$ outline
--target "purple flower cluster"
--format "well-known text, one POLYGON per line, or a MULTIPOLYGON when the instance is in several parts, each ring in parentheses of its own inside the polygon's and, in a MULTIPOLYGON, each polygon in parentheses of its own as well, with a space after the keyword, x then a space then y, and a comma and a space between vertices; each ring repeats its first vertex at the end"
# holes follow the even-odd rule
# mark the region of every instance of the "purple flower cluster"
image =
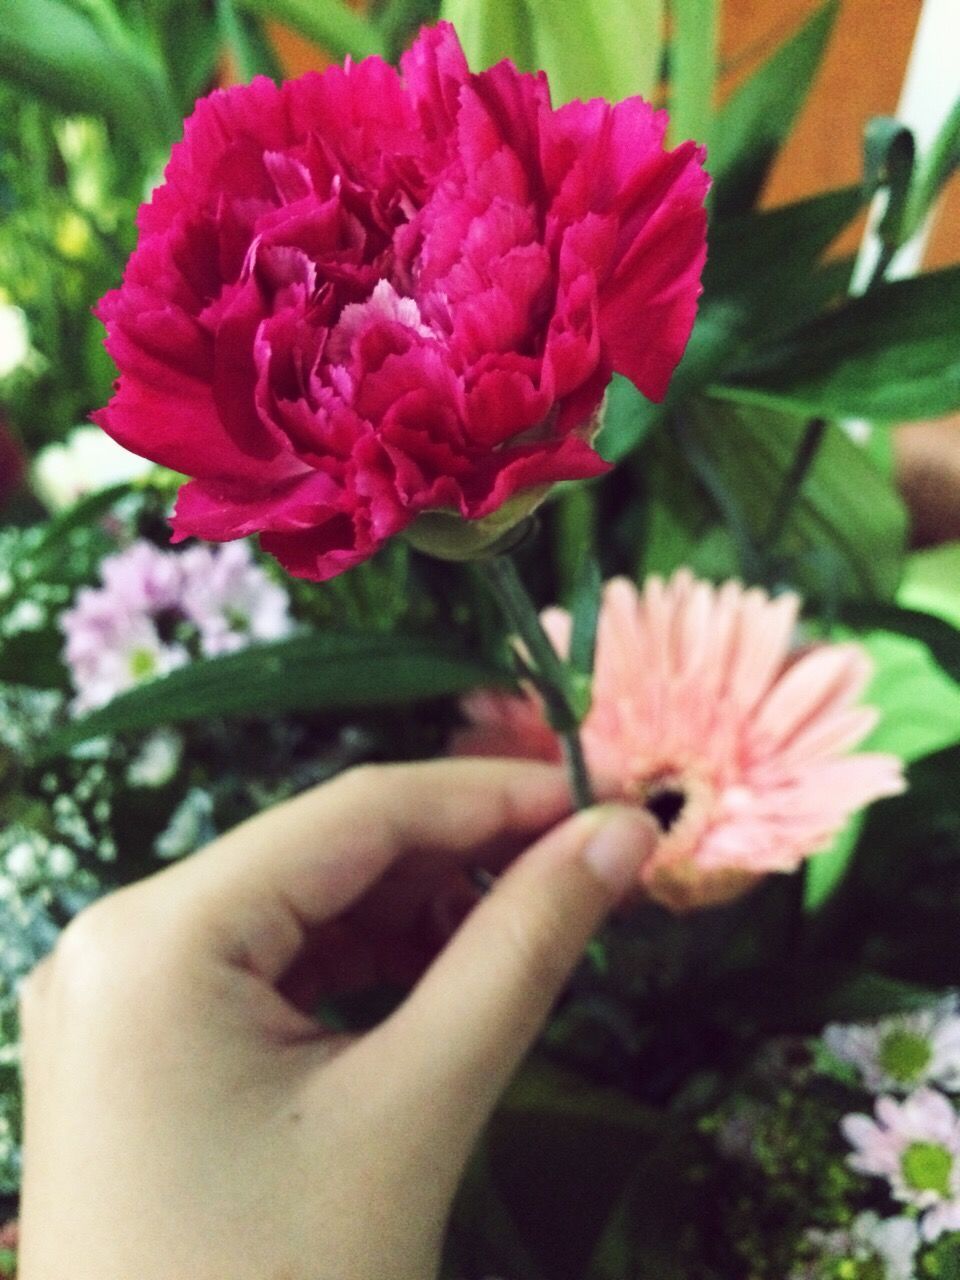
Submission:
POLYGON ((62 613, 60 623, 66 639, 64 655, 76 693, 72 708, 76 715, 103 705, 123 691, 188 663, 195 655, 216 656, 240 649, 253 642, 281 639, 293 630, 287 593, 254 560, 248 544, 237 541, 221 548, 195 546, 181 553, 164 551, 141 539, 101 564, 102 586, 80 589, 71 608, 62 613))

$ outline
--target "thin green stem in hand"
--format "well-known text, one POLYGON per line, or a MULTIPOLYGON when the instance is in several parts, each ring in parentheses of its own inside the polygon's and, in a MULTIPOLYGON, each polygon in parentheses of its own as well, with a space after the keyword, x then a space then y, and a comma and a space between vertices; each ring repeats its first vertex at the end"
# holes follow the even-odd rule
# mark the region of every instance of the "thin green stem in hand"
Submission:
POLYGON ((536 608, 527 591, 510 556, 502 553, 480 561, 479 565, 510 626, 525 646, 527 671, 544 701, 550 723, 562 739, 577 808, 588 808, 594 801, 579 734, 579 718, 572 698, 570 672, 554 648, 542 625, 536 608))

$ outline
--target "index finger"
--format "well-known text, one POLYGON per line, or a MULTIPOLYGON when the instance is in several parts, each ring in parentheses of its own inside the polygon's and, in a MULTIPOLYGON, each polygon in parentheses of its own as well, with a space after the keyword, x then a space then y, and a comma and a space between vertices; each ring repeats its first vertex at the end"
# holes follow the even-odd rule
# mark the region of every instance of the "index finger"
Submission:
POLYGON ((221 950, 239 951, 265 976, 278 977, 296 956, 306 930, 336 918, 366 893, 396 862, 415 853, 423 859, 424 871, 470 865, 484 845, 500 839, 527 840, 557 823, 572 809, 569 788, 562 769, 537 762, 487 759, 452 759, 410 764, 362 766, 251 819, 175 870, 183 873, 182 884, 221 950))

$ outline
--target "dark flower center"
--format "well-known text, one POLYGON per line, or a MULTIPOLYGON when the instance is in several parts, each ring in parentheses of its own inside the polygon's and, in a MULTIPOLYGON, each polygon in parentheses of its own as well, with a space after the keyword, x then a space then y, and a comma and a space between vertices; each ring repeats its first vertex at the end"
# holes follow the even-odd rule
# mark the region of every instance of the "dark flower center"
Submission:
POLYGON ((681 789, 673 787, 665 787, 649 795, 645 803, 645 807, 656 819, 663 832, 669 832, 679 818, 686 804, 687 796, 681 789))
POLYGON ((185 615, 181 610, 175 607, 169 607, 155 613, 153 619, 157 633, 162 643, 167 644, 173 643, 178 637, 181 626, 185 620, 185 615))

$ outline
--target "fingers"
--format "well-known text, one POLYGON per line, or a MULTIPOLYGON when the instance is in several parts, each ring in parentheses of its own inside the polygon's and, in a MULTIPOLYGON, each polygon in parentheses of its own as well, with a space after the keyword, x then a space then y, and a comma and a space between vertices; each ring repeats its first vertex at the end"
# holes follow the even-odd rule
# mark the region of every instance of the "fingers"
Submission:
POLYGON ((219 949, 242 954, 243 962, 271 980, 284 972, 299 950, 304 931, 340 916, 401 859, 415 858, 422 873, 472 864, 484 846, 506 838, 527 841, 560 820, 570 809, 569 789, 560 769, 533 762, 464 759, 358 769, 253 819, 180 868, 183 894, 203 915, 203 937, 215 937, 219 949))
POLYGON ((393 1063, 397 1077, 421 1082, 436 1102, 443 1098, 464 1123, 467 1142, 483 1121, 539 1030, 599 923, 637 881, 641 866, 652 851, 658 835, 656 824, 642 809, 606 806, 577 815, 550 833, 511 866, 486 899, 479 904, 403 1006, 369 1037, 372 1052, 393 1063))

